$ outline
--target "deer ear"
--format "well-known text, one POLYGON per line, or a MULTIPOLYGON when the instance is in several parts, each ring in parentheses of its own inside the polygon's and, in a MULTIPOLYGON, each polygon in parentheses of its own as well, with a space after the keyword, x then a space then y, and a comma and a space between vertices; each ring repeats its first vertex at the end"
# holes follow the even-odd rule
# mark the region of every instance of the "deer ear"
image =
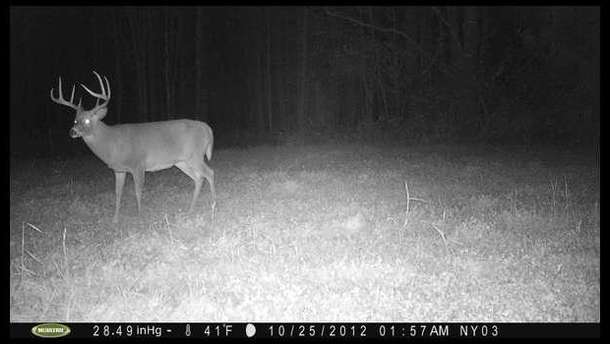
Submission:
POLYGON ((94 113, 94 116, 99 120, 103 119, 106 116, 107 112, 107 107, 106 109, 105 107, 98 110, 94 113))

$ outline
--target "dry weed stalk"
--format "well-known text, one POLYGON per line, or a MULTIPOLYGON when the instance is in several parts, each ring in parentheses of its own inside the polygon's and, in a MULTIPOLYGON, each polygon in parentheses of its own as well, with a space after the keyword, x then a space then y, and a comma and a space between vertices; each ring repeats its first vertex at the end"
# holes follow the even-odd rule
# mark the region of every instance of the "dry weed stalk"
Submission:
POLYGON ((404 185, 407 203, 406 204, 405 217, 402 228, 405 229, 407 226, 409 221, 410 203, 412 201, 418 201, 424 203, 429 203, 425 200, 413 197, 410 196, 410 194, 407 181, 404 181, 404 185))

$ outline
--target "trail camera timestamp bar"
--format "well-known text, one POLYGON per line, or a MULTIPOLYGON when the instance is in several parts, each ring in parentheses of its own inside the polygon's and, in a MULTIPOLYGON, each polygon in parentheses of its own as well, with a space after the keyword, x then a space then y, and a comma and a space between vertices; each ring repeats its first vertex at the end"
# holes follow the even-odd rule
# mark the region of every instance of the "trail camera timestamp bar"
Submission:
POLYGON ((405 338, 540 338, 600 338, 600 323, 562 324, 558 323, 397 323, 254 323, 12 323, 10 327, 10 338, 25 338, 40 337, 45 338, 62 337, 103 339, 136 338, 145 338, 153 340, 157 338, 279 338, 374 338, 378 339, 405 338))

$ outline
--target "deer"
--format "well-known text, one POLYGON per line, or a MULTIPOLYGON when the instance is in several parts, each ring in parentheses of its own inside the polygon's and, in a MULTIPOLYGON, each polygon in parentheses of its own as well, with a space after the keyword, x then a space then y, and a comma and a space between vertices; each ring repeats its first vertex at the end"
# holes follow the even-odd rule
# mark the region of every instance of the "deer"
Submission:
POLYGON ((73 139, 81 138, 93 153, 115 172, 115 210, 112 222, 118 224, 121 198, 126 175, 128 171, 133 177, 137 202, 138 214, 141 215, 141 203, 142 191, 145 179, 145 172, 152 172, 167 169, 175 166, 192 179, 195 185, 188 212, 192 213, 199 195, 204 178, 209 182, 212 201, 212 218, 214 217, 216 202, 216 195, 214 183, 214 171, 205 163, 204 154, 208 161, 212 159, 213 140, 213 131, 207 123, 201 121, 186 119, 179 119, 153 122, 107 125, 102 120, 107 115, 111 92, 109 80, 104 75, 105 85, 97 71, 93 71, 100 84, 101 93, 94 92, 81 83, 82 88, 97 100, 95 106, 87 111, 82 105, 82 96, 76 105, 74 101, 75 86, 73 84, 71 97, 69 101, 63 97, 61 75, 59 78, 58 97, 54 97, 54 87, 50 92, 51 101, 69 107, 76 111, 73 127, 68 132, 73 139))

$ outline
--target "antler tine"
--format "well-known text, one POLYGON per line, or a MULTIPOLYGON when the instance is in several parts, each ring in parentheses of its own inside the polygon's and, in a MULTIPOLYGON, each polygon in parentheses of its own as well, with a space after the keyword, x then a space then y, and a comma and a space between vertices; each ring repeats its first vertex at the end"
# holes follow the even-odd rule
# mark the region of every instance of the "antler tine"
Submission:
POLYGON ((84 84, 80 83, 81 87, 82 87, 89 93, 93 96, 97 98, 104 98, 104 96, 103 94, 99 94, 94 92, 87 88, 84 84))
POLYGON ((73 85, 71 96, 70 103, 73 103, 75 92, 75 86, 73 85))
POLYGON ((93 71, 97 78, 99 82, 101 90, 101 93, 97 93, 92 91, 83 84, 80 84, 89 94, 96 98, 96 104, 94 108, 88 111, 94 111, 106 107, 110 99, 110 86, 107 78, 104 76, 106 83, 106 88, 101 76, 95 71, 93 71), (103 100, 101 104, 98 101, 103 100))
POLYGON ((105 86, 101 77, 96 71, 93 71, 93 72, 96 76, 100 84, 101 90, 102 90, 102 94, 107 97, 106 90, 105 91, 105 86))
MULTIPOLYGON (((53 95, 54 88, 51 88, 50 93, 50 97, 54 102, 55 100, 55 99, 53 95)), ((60 81, 59 86, 60 84, 60 89, 59 93, 61 97, 61 78, 59 79, 60 81)))
POLYGON ((110 87, 109 82, 106 76, 104 76, 105 82, 106 80, 107 89, 108 95, 107 93, 108 99, 110 99, 111 95, 111 91, 110 87))
MULTIPOLYGON (((106 94, 106 92, 103 81, 102 81, 101 77, 97 72, 93 71, 93 72, 96 76, 97 77, 100 84, 101 89, 101 93, 97 93, 92 91, 83 84, 82 83, 80 84, 88 93, 97 98, 105 100, 109 100, 110 96, 110 93, 106 94)), ((106 78, 106 82, 108 83, 108 87, 109 89, 109 84, 106 78)))
MULTIPOLYGON (((59 98, 62 99, 63 99, 62 88, 62 86, 61 77, 57 78, 59 79, 58 83, 59 93, 59 98)), ((51 91, 51 97, 54 89, 55 88, 52 88, 51 91)))
POLYGON ((73 85, 71 97, 70 101, 65 100, 63 96, 61 77, 59 77, 58 92, 59 94, 57 98, 53 96, 54 89, 53 87, 50 91, 50 96, 52 100, 53 101, 59 104, 68 106, 78 111, 78 110, 82 108, 80 107, 80 103, 77 105, 73 103, 74 97, 75 89, 74 85, 73 85))

